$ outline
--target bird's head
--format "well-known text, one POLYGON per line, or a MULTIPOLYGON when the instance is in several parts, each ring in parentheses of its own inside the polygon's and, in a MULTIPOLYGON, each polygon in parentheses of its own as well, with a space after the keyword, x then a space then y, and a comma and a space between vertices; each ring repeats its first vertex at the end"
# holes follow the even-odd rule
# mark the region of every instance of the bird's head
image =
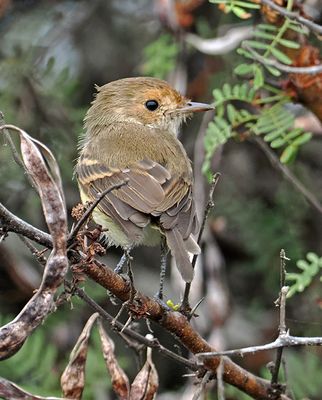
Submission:
POLYGON ((208 104, 198 103, 192 102, 183 96, 166 82, 160 79, 144 77, 137 77, 118 80, 97 88, 98 92, 85 118, 85 127, 89 130, 97 126, 123 122, 139 124, 155 128, 159 128, 168 130, 176 134, 181 123, 195 112, 211 110, 215 107, 208 104))

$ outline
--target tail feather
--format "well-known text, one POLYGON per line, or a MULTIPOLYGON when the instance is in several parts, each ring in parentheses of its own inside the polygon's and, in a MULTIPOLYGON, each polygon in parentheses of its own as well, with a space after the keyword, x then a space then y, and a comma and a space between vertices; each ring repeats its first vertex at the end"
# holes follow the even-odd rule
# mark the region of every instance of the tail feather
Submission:
POLYGON ((198 244, 192 236, 191 234, 187 239, 184 239, 184 245, 187 251, 192 254, 196 255, 201 253, 201 250, 198 244))
POLYGON ((165 230, 166 240, 172 254, 175 259, 178 269, 181 275, 185 282, 191 282, 193 278, 194 272, 192 265, 190 261, 188 252, 184 241, 181 234, 177 228, 169 230, 165 230))

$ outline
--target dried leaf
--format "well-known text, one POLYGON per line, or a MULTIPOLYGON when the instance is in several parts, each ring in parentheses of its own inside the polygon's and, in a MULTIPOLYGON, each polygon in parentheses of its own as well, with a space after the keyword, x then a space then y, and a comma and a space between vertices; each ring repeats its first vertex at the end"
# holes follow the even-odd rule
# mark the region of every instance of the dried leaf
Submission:
POLYGON ((127 376, 123 370, 119 365, 114 353, 114 343, 105 331, 101 321, 99 321, 98 326, 99 326, 99 330, 104 358, 106 363, 106 366, 110 374, 113 388, 114 392, 120 400, 125 400, 129 399, 130 386, 129 381, 127 376))
POLYGON ((99 315, 98 313, 94 313, 88 320, 71 353, 69 362, 63 373, 61 377, 61 384, 63 395, 67 398, 76 400, 81 399, 84 388, 85 382, 85 367, 87 356, 88 345, 89 339, 93 325, 99 315))
POLYGON ((0 397, 1 399, 10 400, 14 399, 17 400, 64 400, 63 398, 51 397, 45 397, 33 395, 27 392, 15 384, 5 379, 0 377, 0 397))
POLYGON ((158 374, 154 364, 152 360, 152 349, 147 347, 147 359, 144 365, 135 378, 131 386, 130 399, 133 400, 152 400, 156 397, 156 393, 159 385, 158 374))
POLYGON ((57 163, 54 157, 48 148, 41 143, 32 138, 24 131, 12 125, 5 125, 0 127, 0 131, 5 129, 14 130, 18 132, 20 136, 22 157, 26 170, 37 189, 40 196, 45 217, 52 239, 53 245, 53 249, 48 259, 40 287, 37 292, 30 300, 15 319, 0 329, 0 359, 8 358, 17 352, 30 334, 45 318, 52 310, 54 306, 54 294, 62 282, 67 270, 68 262, 66 251, 67 235, 67 221, 66 210, 59 171, 57 163))

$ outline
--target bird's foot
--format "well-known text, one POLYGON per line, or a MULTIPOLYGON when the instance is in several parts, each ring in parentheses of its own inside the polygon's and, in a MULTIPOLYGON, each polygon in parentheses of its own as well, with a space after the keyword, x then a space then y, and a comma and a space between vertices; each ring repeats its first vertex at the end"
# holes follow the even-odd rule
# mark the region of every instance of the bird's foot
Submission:
POLYGON ((132 248, 133 247, 126 249, 125 250, 120 260, 116 266, 116 267, 114 270, 114 272, 118 274, 122 273, 125 263, 129 263, 132 259, 131 254, 130 256, 130 252, 132 248))

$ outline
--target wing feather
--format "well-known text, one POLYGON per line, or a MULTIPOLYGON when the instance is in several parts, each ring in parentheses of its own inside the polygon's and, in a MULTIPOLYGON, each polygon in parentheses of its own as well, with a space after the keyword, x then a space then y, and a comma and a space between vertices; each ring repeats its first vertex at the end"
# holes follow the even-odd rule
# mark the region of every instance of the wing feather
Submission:
MULTIPOLYGON (((102 163, 88 159, 79 161, 76 171, 80 185, 85 192, 91 199, 95 199, 98 195, 109 187, 128 179, 128 184, 108 194, 99 205, 99 209, 116 221, 124 232, 130 237, 137 237, 140 231, 150 223, 151 216, 157 217, 162 230, 166 231, 175 229, 175 236, 180 235, 183 241, 188 239, 191 233, 195 234, 198 229, 198 223, 192 193, 191 183, 180 177, 172 176, 166 168, 155 162, 148 160, 143 160, 123 169, 109 168, 102 163)), ((170 235, 174 242, 181 244, 181 240, 170 235)))

